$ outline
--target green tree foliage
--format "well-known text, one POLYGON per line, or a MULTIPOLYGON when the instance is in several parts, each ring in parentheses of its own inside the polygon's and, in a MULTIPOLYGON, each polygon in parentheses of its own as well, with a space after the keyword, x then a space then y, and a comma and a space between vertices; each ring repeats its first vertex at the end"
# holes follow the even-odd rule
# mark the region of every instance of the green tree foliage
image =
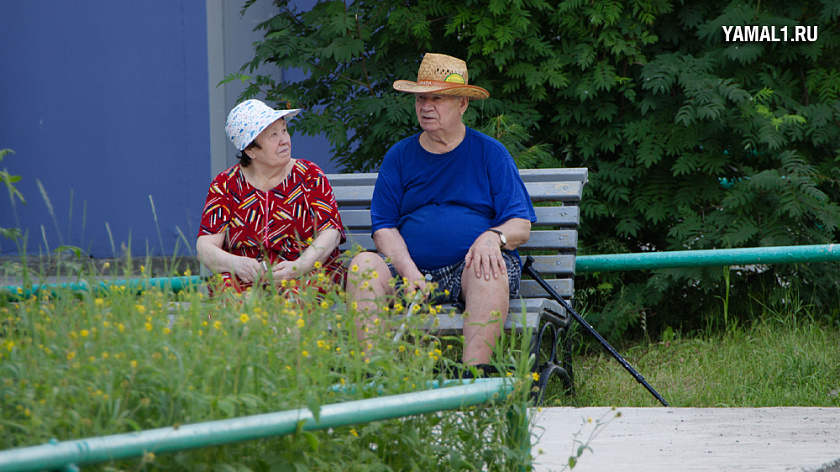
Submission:
MULTIPOLYGON (((374 170, 390 145, 417 130, 411 97, 391 90, 393 80, 414 78, 423 52, 440 52, 466 59, 472 83, 489 89, 492 98, 472 104, 467 119, 473 126, 493 128, 493 118, 502 115, 528 132, 525 148, 538 144, 553 157, 526 164, 536 167, 583 166, 591 171, 583 205, 582 252, 605 253, 812 244, 835 241, 840 221, 837 160, 840 156, 840 6, 830 0, 781 1, 570 0, 559 2, 536 0, 394 0, 319 1, 311 11, 296 11, 287 0, 278 0, 279 14, 258 27, 266 32, 244 74, 264 63, 303 70, 310 77, 296 83, 278 83, 268 76, 231 76, 249 81, 247 94, 309 110, 294 125, 306 134, 325 133, 334 147, 334 159, 351 171, 374 170), (817 26, 816 42, 726 42, 723 26, 774 26, 781 37, 781 27, 817 26)), ((702 315, 720 310, 725 287, 721 268, 688 268, 634 273, 599 274, 581 279, 601 317, 618 334, 644 310, 649 325, 695 327, 702 325, 702 315)), ((840 281, 838 264, 757 267, 731 279, 728 312, 744 314, 762 287, 792 286, 809 303, 836 307, 840 281)))

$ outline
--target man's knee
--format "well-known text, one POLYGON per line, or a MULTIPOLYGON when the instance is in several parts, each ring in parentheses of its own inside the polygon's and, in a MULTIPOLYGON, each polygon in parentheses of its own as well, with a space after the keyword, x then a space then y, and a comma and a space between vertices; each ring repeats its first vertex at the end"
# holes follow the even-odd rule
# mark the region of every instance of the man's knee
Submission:
POLYGON ((483 298, 488 297, 497 298, 501 300, 508 300, 510 292, 509 287, 508 277, 506 273, 500 274, 498 278, 491 278, 488 280, 482 277, 476 277, 473 271, 465 268, 461 281, 461 290, 465 301, 469 295, 477 295, 483 298))

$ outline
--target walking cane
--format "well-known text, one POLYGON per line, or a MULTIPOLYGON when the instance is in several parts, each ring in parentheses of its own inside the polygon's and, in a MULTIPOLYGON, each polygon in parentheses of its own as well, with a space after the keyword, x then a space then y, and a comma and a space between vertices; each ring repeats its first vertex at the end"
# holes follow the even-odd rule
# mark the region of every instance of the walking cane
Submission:
POLYGON ((637 372, 603 337, 570 306, 539 274, 532 266, 534 259, 532 256, 528 256, 523 267, 523 272, 528 274, 571 314, 574 319, 582 325, 589 334, 596 338, 603 347, 640 383, 664 406, 669 406, 665 399, 652 388, 642 375, 637 372))

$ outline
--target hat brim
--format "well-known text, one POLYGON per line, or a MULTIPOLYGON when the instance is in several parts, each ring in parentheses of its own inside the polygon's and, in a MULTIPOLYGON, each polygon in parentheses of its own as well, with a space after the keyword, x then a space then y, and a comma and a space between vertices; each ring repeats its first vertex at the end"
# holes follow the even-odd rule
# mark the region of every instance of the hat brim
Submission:
POLYGON ((430 94, 460 96, 467 97, 473 99, 487 99, 490 95, 488 91, 480 87, 471 85, 448 83, 446 84, 440 83, 433 85, 426 85, 406 80, 398 80, 393 83, 393 87, 396 91, 418 94, 430 94))
POLYGON ((255 139, 261 133, 273 123, 280 119, 283 119, 287 122, 291 118, 297 115, 302 109, 283 109, 279 110, 275 109, 271 109, 271 112, 267 113, 260 118, 254 125, 248 139, 244 140, 237 146, 238 151, 242 151, 250 145, 255 139))

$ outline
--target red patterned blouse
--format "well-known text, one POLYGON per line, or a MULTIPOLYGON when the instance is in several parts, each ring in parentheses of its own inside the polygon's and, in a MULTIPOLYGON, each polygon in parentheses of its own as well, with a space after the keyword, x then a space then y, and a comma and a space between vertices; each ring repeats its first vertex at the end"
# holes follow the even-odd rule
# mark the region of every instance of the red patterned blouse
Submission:
MULTIPOLYGON (((344 229, 332 189, 323 171, 315 164, 305 160, 297 159, 290 173, 280 185, 266 192, 256 189, 244 177, 238 164, 219 174, 211 183, 201 221, 199 236, 226 233, 223 249, 232 254, 267 261, 269 265, 282 261, 296 261, 315 237, 316 232, 331 228, 337 229, 341 234, 341 243, 346 239, 344 229)), ((342 282, 343 268, 339 259, 340 252, 337 247, 324 264, 324 268, 337 284, 342 282)), ((249 286, 229 273, 222 273, 225 285, 240 291, 249 286)))

